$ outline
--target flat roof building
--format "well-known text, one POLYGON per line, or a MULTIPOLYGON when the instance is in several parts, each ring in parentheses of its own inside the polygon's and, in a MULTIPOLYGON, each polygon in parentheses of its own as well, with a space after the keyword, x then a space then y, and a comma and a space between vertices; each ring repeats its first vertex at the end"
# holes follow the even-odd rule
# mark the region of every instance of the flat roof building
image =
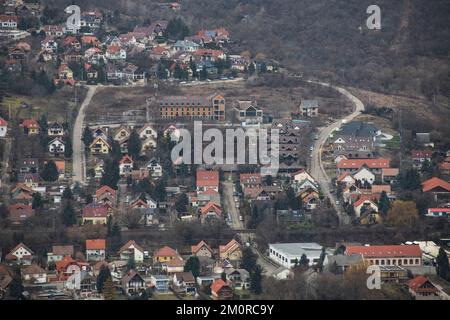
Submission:
MULTIPOLYGON (((311 266, 319 262, 323 247, 319 244, 315 243, 278 243, 274 244, 269 244, 269 258, 278 264, 287 268, 291 268, 295 266, 296 262, 299 263, 301 258, 304 253, 309 260, 309 265, 311 266)), ((326 265, 328 261, 327 257, 325 255, 324 264, 326 265)))

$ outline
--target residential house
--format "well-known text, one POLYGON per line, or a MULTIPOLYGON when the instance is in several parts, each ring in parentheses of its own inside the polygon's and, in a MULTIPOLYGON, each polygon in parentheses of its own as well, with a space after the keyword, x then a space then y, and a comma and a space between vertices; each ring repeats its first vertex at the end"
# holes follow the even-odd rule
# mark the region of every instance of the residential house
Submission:
POLYGON ((428 162, 430 164, 433 153, 434 152, 430 149, 425 149, 421 150, 412 150, 411 152, 411 156, 413 164, 413 168, 419 169, 422 167, 423 163, 428 162))
POLYGON ((94 203, 90 203, 84 207, 82 214, 82 222, 85 226, 85 224, 90 224, 95 225, 97 224, 106 225, 108 220, 109 213, 108 206, 104 204, 94 203))
POLYGON ((0 118, 0 138, 5 137, 7 135, 8 127, 8 122, 1 117, 0 118))
POLYGON ((162 266, 165 271, 170 274, 173 273, 183 272, 184 270, 185 262, 182 257, 179 256, 175 257, 175 258, 163 263, 162 266))
POLYGON ((229 300, 233 299, 233 290, 229 284, 221 279, 219 279, 215 281, 214 282, 210 287, 211 291, 211 295, 214 301, 215 300, 229 300))
POLYGON ((147 165, 146 167, 149 172, 150 172, 152 177, 157 178, 161 177, 163 173, 163 169, 161 165, 158 160, 153 158, 150 161, 147 165))
POLYGON ((64 31, 63 26, 59 25, 46 25, 42 28, 45 33, 47 37, 60 37, 64 35, 64 31))
POLYGON ((143 155, 144 155, 149 151, 156 149, 157 143, 157 141, 152 137, 148 137, 148 138, 143 141, 142 140, 140 154, 143 155))
POLYGON ((192 255, 199 257, 205 257, 212 258, 213 256, 213 251, 206 242, 202 240, 196 245, 191 246, 191 251, 192 255))
POLYGON ((356 182, 355 178, 348 172, 344 172, 344 173, 340 175, 337 179, 337 183, 339 184, 343 184, 345 186, 349 186, 355 184, 356 182))
POLYGON ((240 176, 240 183, 242 190, 244 190, 248 188, 258 188, 262 187, 262 179, 261 174, 257 173, 241 173, 240 176))
POLYGON ((134 240, 129 240, 126 244, 121 247, 119 251, 120 259, 123 260, 127 260, 132 259, 137 263, 142 263, 144 260, 144 251, 142 247, 137 244, 134 240))
POLYGON ((65 131, 63 126, 57 122, 52 122, 48 127, 47 132, 48 136, 53 137, 59 137, 64 136, 65 131))
POLYGON ((179 293, 183 293, 192 295, 196 293, 195 280, 195 279, 191 271, 187 271, 189 272, 184 272, 174 273, 173 277, 173 281, 174 289, 179 293))
POLYGON ((435 177, 432 178, 427 180, 422 183, 422 191, 425 193, 430 193, 434 196, 436 200, 443 199, 447 199, 450 195, 450 183, 439 178, 435 177))
POLYGON ((34 253, 29 247, 22 243, 20 243, 14 247, 5 257, 5 261, 9 262, 10 263, 15 263, 23 265, 31 265, 32 261, 34 257, 34 253))
POLYGON ((157 130, 151 125, 149 124, 145 124, 138 132, 139 136, 141 140, 145 140, 148 138, 152 138, 156 140, 158 136, 157 130))
POLYGON ((124 125, 121 125, 117 130, 113 136, 113 139, 116 141, 120 141, 124 139, 124 138, 128 138, 130 136, 131 132, 130 128, 124 125))
POLYGON ((364 195, 362 196, 361 196, 359 200, 353 203, 353 205, 355 212, 356 216, 360 217, 362 214, 367 212, 370 210, 376 212, 378 212, 378 208, 377 204, 373 201, 372 201, 370 197, 364 195))
POLYGON ((156 293, 162 294, 170 292, 169 291, 170 277, 165 275, 151 275, 150 280, 150 282, 156 293))
POLYGON ((164 247, 154 252, 153 256, 154 262, 158 262, 163 263, 167 262, 179 256, 177 251, 167 246, 164 246, 164 247))
POLYGON ((94 154, 108 154, 110 151, 111 146, 110 145, 103 137, 99 136, 100 137, 96 137, 90 145, 89 148, 91 153, 94 154))
POLYGON ((28 135, 36 135, 40 133, 40 126, 36 120, 32 119, 27 119, 23 121, 20 126, 24 129, 24 133, 28 135))
POLYGON ((115 190, 105 184, 98 189, 96 191, 95 199, 97 203, 106 204, 113 207, 116 205, 116 190, 115 190))
POLYGON ((426 215, 428 217, 450 217, 450 208, 429 208, 426 215))
POLYGON ((31 203, 33 196, 34 192, 31 187, 29 187, 23 184, 18 184, 12 189, 11 194, 11 198, 15 201, 19 201, 22 203, 31 203))
POLYGON ((105 260, 106 256, 106 240, 102 239, 88 239, 90 240, 86 240, 86 259, 89 261, 100 261, 105 260))
POLYGON ((361 254, 366 262, 372 265, 389 266, 395 265, 400 266, 422 266, 422 252, 419 245, 371 245, 367 246, 347 246, 345 254, 361 254))
POLYGON ((66 256, 73 256, 74 254, 74 246, 72 245, 53 245, 52 247, 52 251, 47 253, 47 263, 60 261, 66 256))
POLYGON ((250 276, 248 271, 244 269, 240 269, 228 268, 224 271, 226 275, 227 283, 231 284, 232 288, 236 290, 240 290, 249 289, 250 287, 250 276))
MULTIPOLYGON (((364 164, 360 169, 353 174, 353 178, 357 181, 358 181, 363 185, 367 184, 367 183, 371 185, 375 182, 375 176, 364 164)), ((349 171, 345 172, 348 173, 348 172, 349 171)))
POLYGON ((318 115, 319 106, 318 105, 318 100, 302 100, 300 106, 300 113, 302 117, 317 117, 318 115))
POLYGON ((192 205, 193 206, 204 206, 210 202, 212 202, 218 205, 219 207, 221 204, 220 193, 219 193, 212 189, 209 189, 203 192, 198 192, 195 197, 191 197, 191 200, 195 200, 192 198, 196 198, 196 199, 192 205))
POLYGON ((97 38, 97 37, 90 35, 83 35, 81 38, 81 43, 83 47, 98 47, 101 43, 97 38))
POLYGON ((440 299, 439 295, 439 291, 433 283, 425 276, 420 275, 408 281, 408 286, 410 294, 417 300, 438 300, 440 299))
POLYGON ((64 155, 65 151, 65 143, 61 138, 57 137, 58 138, 55 138, 48 143, 48 150, 51 155, 55 157, 58 157, 64 155))
POLYGON ((36 264, 31 264, 21 270, 21 275, 24 282, 32 284, 43 284, 47 283, 47 273, 43 268, 36 264))
POLYGON ((127 272, 127 273, 121 280, 121 286, 124 293, 129 296, 138 294, 142 292, 142 290, 145 290, 146 288, 145 280, 134 270, 131 270, 127 272))
POLYGON ((262 109, 258 107, 257 101, 253 101, 249 100, 249 101, 240 100, 235 103, 235 108, 238 121, 242 123, 245 122, 245 124, 254 124, 263 123, 263 117, 264 113, 262 109))
POLYGON ((119 163, 120 175, 127 175, 131 173, 133 169, 134 162, 131 156, 127 155, 124 155, 120 161, 119 163))
POLYGON ((450 175, 450 158, 448 155, 444 160, 444 161, 439 164, 439 168, 442 174, 450 175))
POLYGON ((103 15, 100 11, 96 10, 92 10, 94 11, 86 11, 82 12, 80 21, 81 27, 86 27, 92 30, 99 29, 101 26, 102 21, 103 23, 103 15))
POLYGON ((119 60, 123 61, 126 60, 127 55, 125 50, 119 46, 115 45, 112 45, 107 47, 106 53, 105 55, 108 60, 119 60))
POLYGON ((41 49, 46 52, 56 53, 58 49, 58 45, 56 41, 53 37, 46 37, 45 39, 41 41, 41 49))
POLYGON ((104 164, 103 160, 101 160, 94 166, 95 178, 98 179, 102 178, 102 177, 104 173, 104 164))
POLYGON ((200 45, 192 41, 188 40, 178 40, 172 47, 172 49, 176 52, 194 52, 200 49, 200 45))
POLYGON ((213 202, 210 202, 201 208, 200 207, 201 218, 201 222, 204 223, 209 221, 212 219, 220 219, 222 215, 222 208, 217 204, 213 202))
POLYGON ((18 23, 18 17, 14 15, 0 15, 0 29, 3 30, 13 30, 17 29, 18 23))
POLYGON ((13 204, 9 205, 9 218, 10 222, 14 225, 20 225, 26 220, 34 216, 36 211, 32 208, 31 204, 27 204, 17 203, 18 204, 13 204))
POLYGON ((341 160, 337 165, 337 175, 339 176, 345 172, 354 173, 358 171, 361 167, 365 165, 369 171, 376 175, 382 175, 382 169, 390 168, 390 162, 388 159, 378 158, 373 159, 355 159, 341 160))
POLYGON ((219 172, 217 171, 207 171, 202 169, 198 169, 196 173, 196 187, 198 192, 202 192, 211 189, 215 190, 217 193, 219 190, 219 172))
POLYGON ((383 168, 382 171, 381 180, 385 183, 394 184, 397 180, 397 178, 399 174, 399 169, 397 168, 383 168))
POLYGON ((54 80, 55 84, 55 85, 62 84, 60 83, 67 85, 74 85, 75 83, 73 72, 66 63, 62 63, 58 69, 58 77, 54 80))
POLYGON ((17 177, 17 179, 20 185, 24 185, 28 187, 28 188, 35 189, 39 187, 40 177, 41 176, 37 173, 33 173, 30 172, 26 173, 19 173, 17 177))
POLYGON ((232 261, 232 262, 239 261, 242 259, 242 252, 241 245, 234 239, 233 238, 230 242, 225 245, 220 245, 219 248, 219 255, 221 260, 225 260, 226 259, 232 261))
POLYGON ((163 58, 167 58, 170 57, 170 53, 168 49, 162 46, 158 46, 150 50, 149 58, 153 60, 159 61, 160 60, 163 58))

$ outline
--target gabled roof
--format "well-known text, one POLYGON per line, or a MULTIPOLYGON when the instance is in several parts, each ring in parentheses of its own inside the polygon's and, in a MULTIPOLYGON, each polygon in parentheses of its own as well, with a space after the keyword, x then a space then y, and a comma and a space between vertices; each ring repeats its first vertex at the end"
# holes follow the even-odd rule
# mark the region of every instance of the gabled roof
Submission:
POLYGON ((448 192, 450 192, 450 183, 447 182, 439 178, 435 177, 432 178, 423 182, 422 184, 423 192, 428 192, 433 190, 434 189, 439 187, 444 189, 448 192))
POLYGON ((185 261, 179 256, 178 255, 172 259, 171 260, 164 263, 166 266, 171 267, 181 267, 185 265, 185 261))
POLYGON ((70 256, 74 254, 74 249, 73 245, 54 245, 52 248, 52 253, 55 255, 60 255, 65 256, 69 255, 70 256))
POLYGON ((372 185, 372 193, 374 194, 378 193, 382 193, 384 191, 389 194, 392 191, 390 183, 386 185, 372 185))
POLYGON ((109 149, 110 145, 103 137, 99 136, 98 136, 96 137, 95 137, 93 141, 89 147, 90 148, 96 144, 99 142, 97 141, 99 141, 107 145, 109 149))
POLYGON ((208 213, 209 212, 214 211, 217 215, 221 215, 222 211, 221 207, 219 205, 212 201, 209 201, 206 205, 201 208, 201 214, 203 215, 208 213))
POLYGON ((156 257, 174 257, 178 256, 178 255, 177 251, 168 246, 165 246, 155 251, 153 256, 156 257))
POLYGON ((25 119, 20 126, 22 127, 29 128, 34 128, 39 129, 40 127, 37 121, 33 119, 25 119))
POLYGON ((337 179, 338 182, 342 182, 345 178, 350 177, 354 180, 355 180, 352 175, 348 172, 344 172, 344 173, 340 175, 337 179))
POLYGON ((23 248, 29 252, 33 255, 34 255, 34 252, 27 246, 23 243, 22 242, 20 243, 13 248, 10 252, 10 254, 17 250, 17 249, 22 248, 23 248))
POLYGON ((45 274, 46 272, 45 270, 36 264, 32 264, 32 265, 25 267, 21 272, 24 274, 45 274))
POLYGON ((221 279, 217 279, 211 286, 211 291, 217 293, 224 287, 230 287, 226 282, 221 279))
POLYGON ((83 218, 106 218, 108 215, 108 207, 102 204, 92 204, 85 207, 82 214, 83 218))
POLYGON ((127 154, 123 156, 119 163, 122 164, 129 164, 133 163, 132 157, 127 154))
POLYGON ((105 250, 106 248, 106 240, 104 239, 92 239, 90 240, 86 240, 86 250, 105 250))
POLYGON ((425 150, 412 150, 411 153, 412 158, 431 158, 433 153, 433 151, 429 149, 425 150))
POLYGON ((219 249, 220 253, 234 250, 238 248, 240 248, 240 244, 234 239, 233 238, 230 242, 223 246, 219 246, 219 249))
POLYGON ((369 246, 348 246, 346 249, 346 254, 362 254, 365 258, 388 257, 414 257, 421 258, 422 252, 419 245, 371 245, 369 246))
POLYGON ((398 176, 399 174, 399 169, 397 168, 383 168, 382 171, 382 175, 385 176, 398 176))
POLYGON ((218 186, 219 184, 219 173, 216 171, 209 171, 203 170, 199 169, 201 170, 197 170, 196 177, 196 183, 197 187, 218 186))
POLYGON ((191 246, 191 250, 192 254, 196 254, 201 248, 206 247, 211 253, 213 252, 211 248, 209 246, 205 241, 202 240, 196 245, 191 246))
POLYGON ((353 206, 356 207, 357 207, 361 205, 366 202, 369 202, 378 207, 370 197, 365 195, 362 195, 359 200, 354 203, 353 206))
POLYGON ((114 197, 116 193, 116 190, 115 190, 110 187, 106 185, 104 185, 100 187, 100 188, 96 190, 96 194, 97 198, 104 194, 105 193, 111 193, 114 197))
POLYGON ((127 250, 132 246, 136 249, 142 252, 144 252, 143 248, 137 244, 134 240, 130 240, 120 248, 119 253, 119 254, 126 250, 127 250))
POLYGON ((0 126, 8 126, 8 122, 4 119, 1 117, 0 118, 0 126))
POLYGON ((413 291, 417 293, 437 293, 438 289, 430 282, 428 278, 422 275, 420 275, 408 281, 408 287, 413 291), (427 283, 427 282, 432 286, 428 288, 421 287, 427 283))
POLYGON ((338 170, 339 169, 358 169, 365 165, 370 169, 381 168, 389 168, 390 161, 387 159, 382 158, 378 158, 376 159, 344 159, 340 161, 337 165, 338 170))

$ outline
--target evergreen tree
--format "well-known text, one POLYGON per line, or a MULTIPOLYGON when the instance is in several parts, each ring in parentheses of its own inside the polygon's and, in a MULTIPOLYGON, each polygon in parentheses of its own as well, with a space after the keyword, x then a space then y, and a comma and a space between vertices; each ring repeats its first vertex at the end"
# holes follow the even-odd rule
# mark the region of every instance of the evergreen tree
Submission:
POLYGON ((48 131, 48 122, 47 118, 45 114, 42 114, 38 122, 42 132, 46 135, 48 131))
POLYGON ((54 181, 58 180, 59 175, 58 170, 54 161, 52 159, 45 164, 43 169, 41 173, 41 176, 44 181, 54 181))
POLYGON ((241 267, 242 268, 250 272, 255 269, 255 268, 257 264, 257 257, 253 252, 251 248, 247 247, 243 250, 242 254, 241 267))
POLYGON ((250 274, 250 288, 253 293, 257 295, 261 294, 262 292, 262 270, 261 266, 258 265, 257 264, 250 274))
POLYGON ((104 172, 101 181, 101 185, 106 185, 116 190, 117 190, 117 185, 120 179, 120 171, 119 164, 118 160, 114 159, 105 159, 104 164, 104 172))
POLYGON ((198 257, 196 256, 191 256, 186 262, 184 269, 185 272, 191 271, 194 276, 194 277, 198 277, 200 274, 200 262, 198 257))
POLYGON ((65 150, 64 154, 66 158, 68 158, 72 157, 73 152, 72 143, 70 138, 68 138, 67 140, 66 138, 65 145, 65 150))
POLYGON ((43 203, 41 194, 38 192, 37 192, 33 194, 32 207, 32 209, 38 209, 43 207, 43 203))
POLYGON ((82 140, 85 146, 85 148, 88 148, 89 146, 93 141, 93 135, 91 131, 88 126, 85 126, 82 136, 82 140))
POLYGON ((135 256, 132 256, 128 259, 127 264, 127 271, 134 270, 136 267, 136 263, 134 257, 135 256))
POLYGON ((206 80, 208 78, 208 74, 207 70, 205 66, 203 66, 202 70, 200 72, 200 80, 206 80))
POLYGON ((165 36, 170 39, 175 40, 182 40, 187 36, 188 36, 190 32, 188 27, 181 18, 175 18, 171 20, 170 20, 165 31, 165 36))
POLYGON ((73 196, 71 188, 68 185, 64 190, 62 196, 63 199, 69 200, 73 200, 73 196))
POLYGON ((175 208, 179 214, 180 213, 187 212, 187 207, 189 204, 189 200, 186 194, 184 193, 183 193, 178 196, 176 201, 175 204, 175 208))
POLYGON ((131 157, 136 161, 139 157, 142 145, 141 140, 137 132, 133 129, 129 137, 128 144, 128 152, 131 157))
POLYGON ((166 196, 167 196, 165 188, 166 188, 166 184, 164 180, 165 179, 160 179, 156 184, 155 190, 154 191, 154 195, 155 199, 159 202, 163 202, 166 200, 166 196))
POLYGON ((111 277, 107 279, 106 278, 103 289, 103 293, 105 300, 114 300, 116 297, 116 291, 111 277))
POLYGON ((301 258, 299 262, 299 265, 304 268, 308 268, 309 266, 309 260, 305 254, 302 254, 301 258))
POLYGON ((191 56, 189 66, 192 71, 192 77, 194 78, 198 78, 199 75, 198 74, 196 64, 193 60, 191 56))
POLYGON ((382 191, 379 202, 379 210, 382 215, 382 216, 386 216, 388 211, 389 211, 390 206, 390 202, 386 192, 384 191, 382 191))
POLYGON ((99 273, 97 279, 97 290, 99 293, 103 293, 104 286, 106 281, 109 279, 111 280, 112 279, 109 268, 107 266, 103 265, 102 265, 99 271, 99 273))
POLYGON ((66 226, 71 226, 77 223, 77 220, 75 212, 70 202, 67 202, 67 203, 63 209, 62 216, 62 223, 66 226))
POLYGON ((441 247, 438 254, 436 261, 436 271, 439 276, 440 277, 445 280, 450 280, 450 269, 448 257, 444 249, 441 247))

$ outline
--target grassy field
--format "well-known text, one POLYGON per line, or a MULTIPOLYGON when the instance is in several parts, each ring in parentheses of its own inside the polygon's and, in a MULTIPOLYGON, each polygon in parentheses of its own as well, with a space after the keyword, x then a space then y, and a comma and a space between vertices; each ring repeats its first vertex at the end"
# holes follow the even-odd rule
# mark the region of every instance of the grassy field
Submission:
POLYGON ((7 115, 10 113, 13 118, 20 119, 32 118, 37 119, 44 113, 49 121, 55 121, 73 123, 80 105, 83 100, 86 93, 86 89, 79 87, 65 87, 48 96, 21 96, 13 95, 5 97, 0 105, 0 110, 2 114, 7 115))
MULTIPOLYGON (((295 83, 291 85, 274 87, 265 85, 253 85, 242 83, 214 84, 209 84, 185 87, 180 87, 160 85, 157 94, 158 96, 171 95, 199 95, 204 96, 216 93, 224 94, 227 100, 227 121, 233 121, 233 103, 237 100, 257 100, 260 106, 266 112, 272 113, 276 117, 289 117, 292 112, 298 112, 298 107, 302 99, 319 99, 320 113, 324 115, 329 114, 345 114, 351 109, 351 105, 341 96, 329 91, 306 84, 295 83)), ((100 88, 92 100, 86 120, 90 122, 96 122, 101 119, 108 121, 120 119, 124 112, 132 110, 138 110, 145 116, 146 99, 156 94, 152 83, 146 87, 126 88, 100 88)))

